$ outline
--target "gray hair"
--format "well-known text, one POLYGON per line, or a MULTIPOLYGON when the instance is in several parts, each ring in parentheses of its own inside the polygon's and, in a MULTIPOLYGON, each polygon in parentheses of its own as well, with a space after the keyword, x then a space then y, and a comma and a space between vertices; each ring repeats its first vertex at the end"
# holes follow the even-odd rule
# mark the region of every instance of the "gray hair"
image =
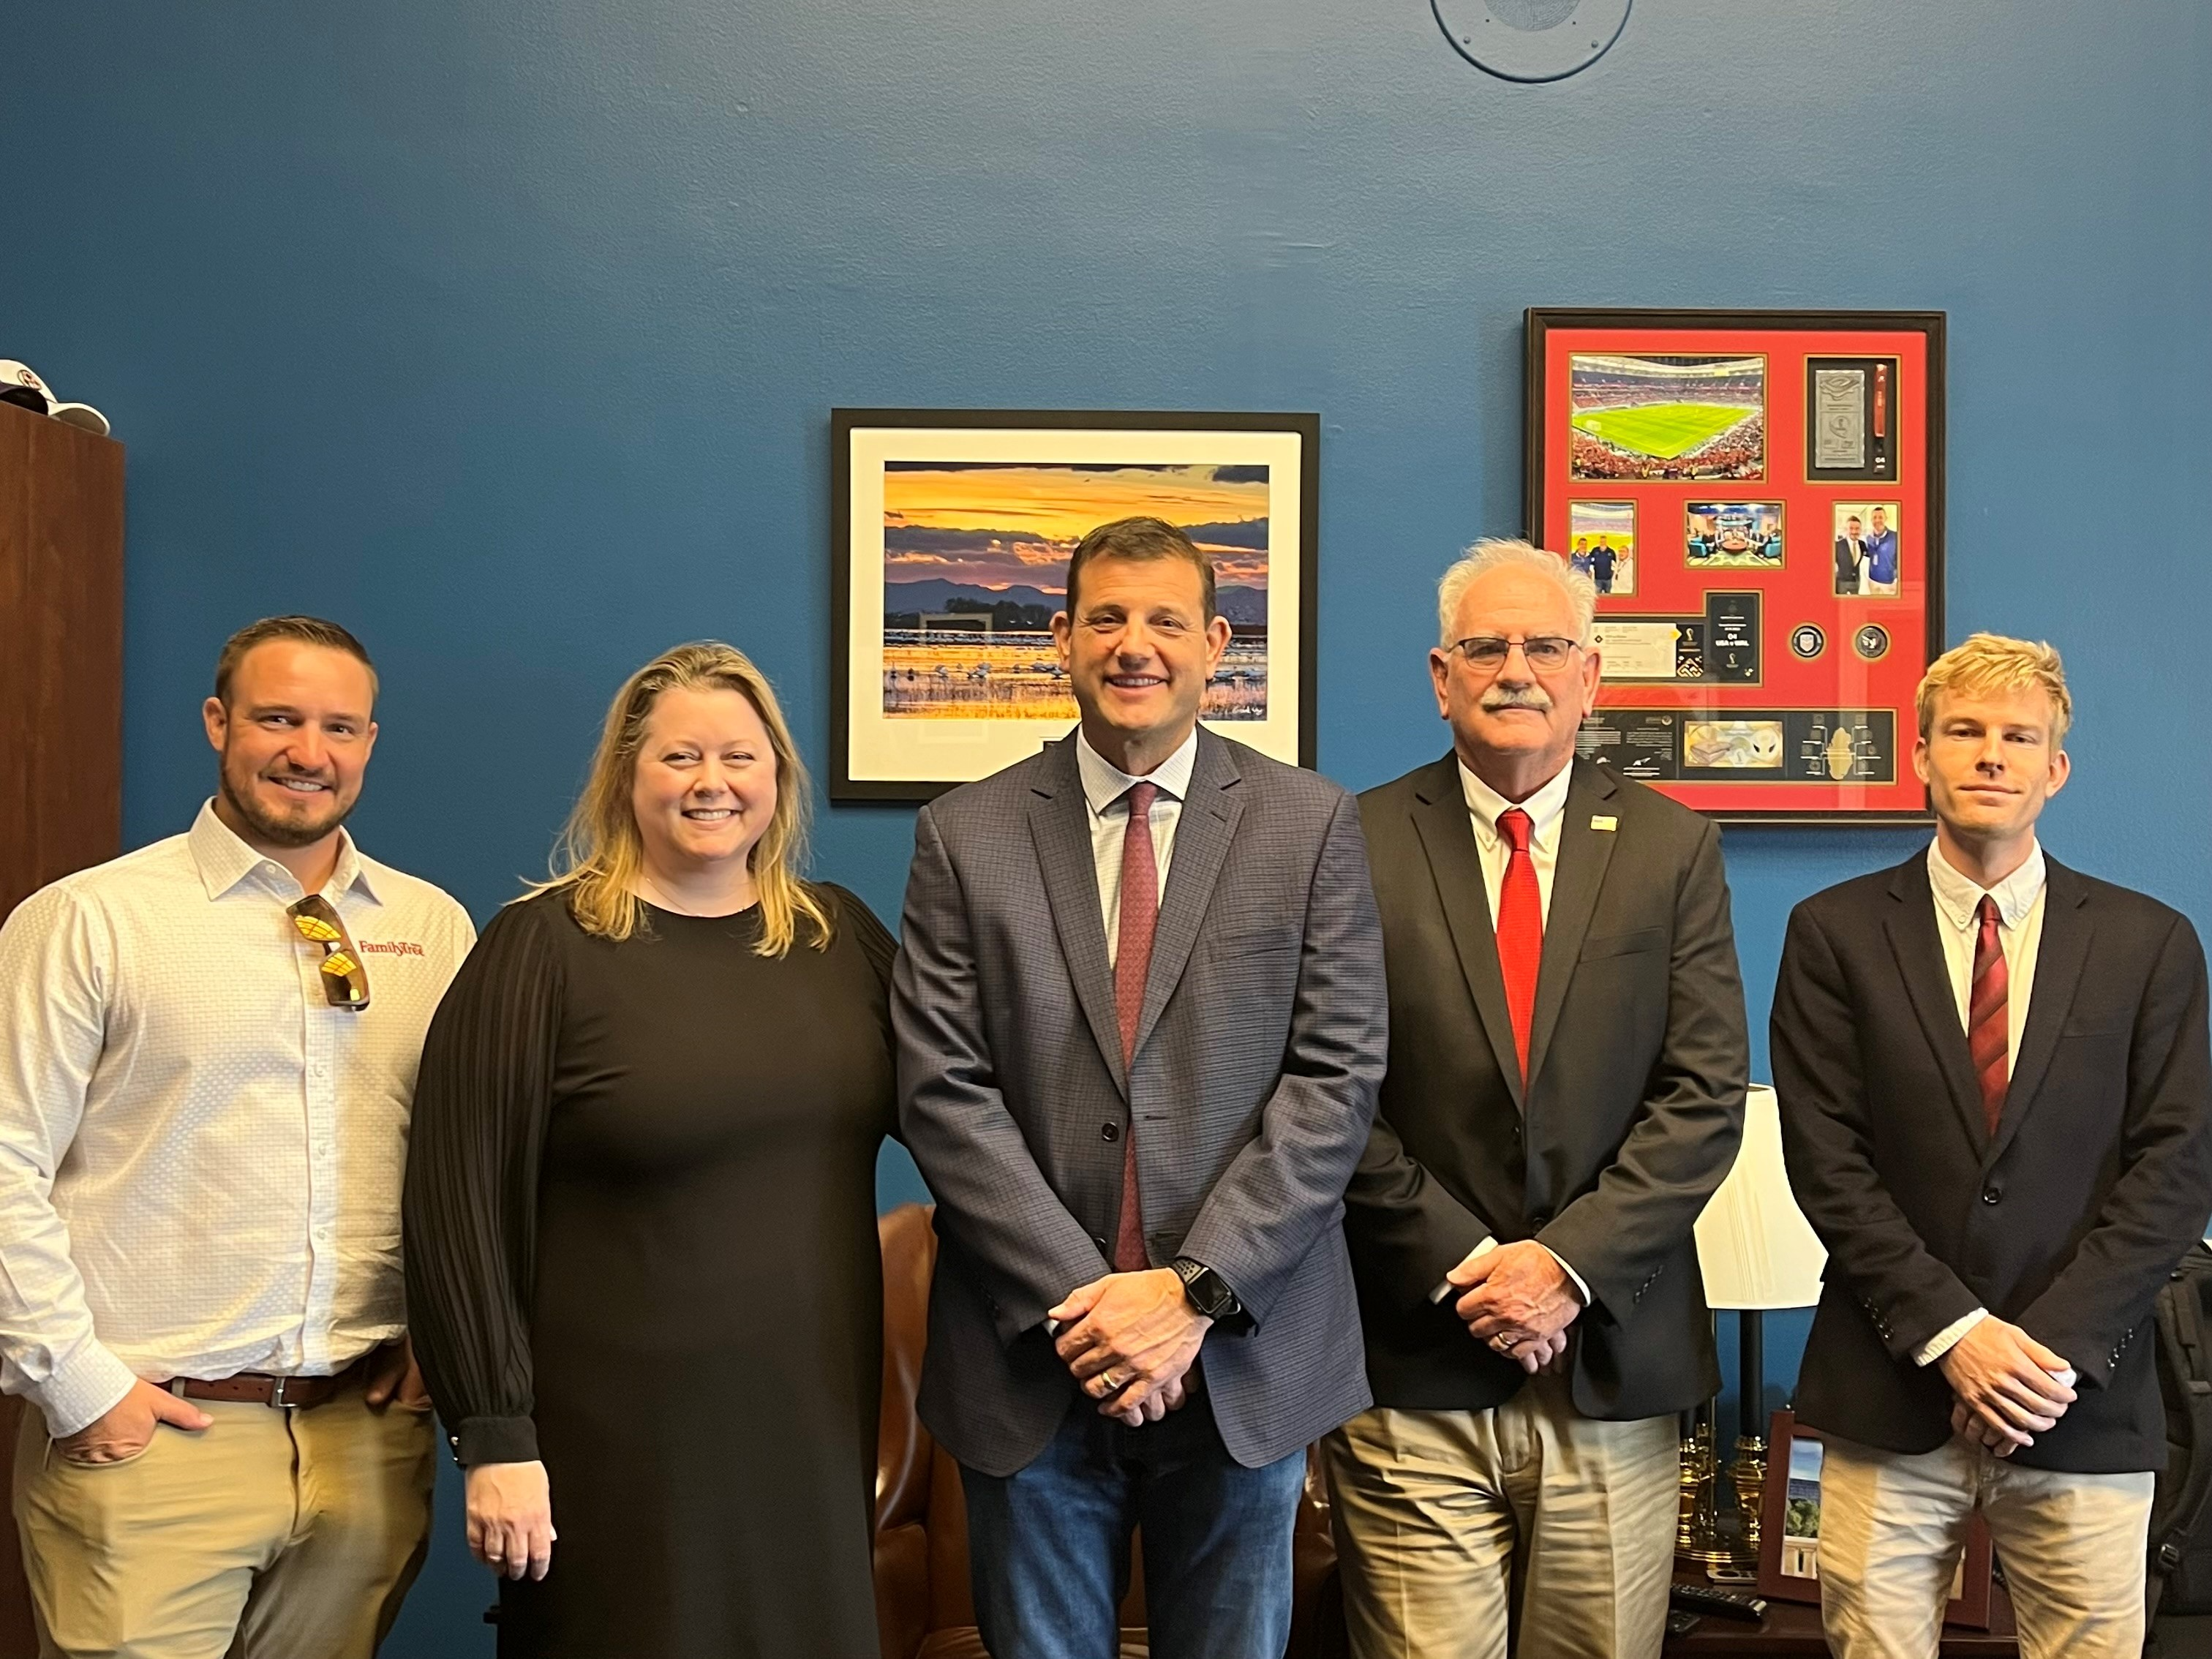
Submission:
POLYGON ((1573 569, 1560 556, 1521 539, 1486 538, 1477 542, 1441 576, 1437 593, 1440 647, 1449 650, 1454 643, 1458 608, 1468 587, 1480 576, 1498 568, 1523 568, 1540 574, 1556 584, 1571 607, 1576 619, 1576 642, 1587 645, 1594 623, 1596 591, 1594 580, 1587 574, 1573 569))

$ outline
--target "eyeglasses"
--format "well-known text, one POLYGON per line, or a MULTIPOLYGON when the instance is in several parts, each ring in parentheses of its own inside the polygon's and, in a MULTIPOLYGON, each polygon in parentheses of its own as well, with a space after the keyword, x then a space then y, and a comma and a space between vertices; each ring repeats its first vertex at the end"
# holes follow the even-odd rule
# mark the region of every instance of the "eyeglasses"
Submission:
POLYGON ((1454 641, 1454 647, 1475 670, 1492 674, 1502 669, 1514 647, 1518 645, 1528 666, 1540 673, 1553 672, 1565 666, 1578 642, 1561 636, 1533 636, 1522 641, 1511 641, 1494 636, 1474 636, 1454 641))
POLYGON ((325 953, 319 965, 321 983, 329 1006, 361 1011, 369 1005, 369 989, 366 970, 336 908, 320 895, 311 895, 286 908, 301 937, 321 945, 325 953))

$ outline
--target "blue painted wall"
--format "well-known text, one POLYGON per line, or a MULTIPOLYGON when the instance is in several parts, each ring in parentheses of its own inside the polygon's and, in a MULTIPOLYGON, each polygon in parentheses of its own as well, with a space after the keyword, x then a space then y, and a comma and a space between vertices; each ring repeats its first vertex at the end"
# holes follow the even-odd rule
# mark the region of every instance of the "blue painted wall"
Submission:
MULTIPOLYGON (((2203 720, 2212 329, 2212 9, 2194 0, 2090 7, 2057 0, 1642 0, 1613 53, 1575 81, 1531 88, 1487 79, 1449 52, 1421 0, 1131 0, 1103 8, 1018 0, 401 0, 345 8, 12 0, 1 15, 1 348, 109 413, 131 448, 126 838, 134 844, 181 827, 211 777, 194 714, 221 638, 258 614, 304 609, 347 619, 384 668, 383 737, 358 824, 367 845, 489 911, 541 866, 607 696, 626 671, 672 641, 710 631, 743 643, 777 680, 811 754, 827 742, 827 410, 833 404, 1313 408, 1324 414, 1320 762, 1353 787, 1384 780, 1441 749, 1422 676, 1433 575, 1464 541, 1519 525, 1519 313, 1528 303, 1942 307, 1951 313, 1953 623, 2051 636, 2066 649, 2081 704, 2075 783, 2046 822, 2057 853, 2212 919, 2203 720)), ((1907 836, 1733 831, 1727 842, 1755 1024, 1762 1024, 1787 908, 1808 891, 1909 851, 1907 836)), ((448 1490, 438 1554, 389 1650, 404 1657, 488 1653, 448 1490)), ((825 815, 817 866, 895 913, 909 842, 906 811, 846 809, 825 815)), ((1774 1374, 1793 1368, 1802 1320, 1775 1322, 1774 1374)))

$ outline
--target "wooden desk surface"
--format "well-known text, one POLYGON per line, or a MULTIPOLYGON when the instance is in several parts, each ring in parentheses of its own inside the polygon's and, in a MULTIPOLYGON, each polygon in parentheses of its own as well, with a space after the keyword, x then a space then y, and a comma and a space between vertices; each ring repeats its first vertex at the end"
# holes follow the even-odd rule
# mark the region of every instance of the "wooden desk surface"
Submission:
MULTIPOLYGON (((1825 1656, 1827 1652, 1817 1606, 1770 1598, 1766 1617, 1758 1625, 1705 1613, 1698 1628, 1686 1636, 1668 1638, 1662 1651, 1670 1659, 1692 1659, 1692 1656, 1825 1656)), ((1940 1650, 1943 1656, 1976 1656, 1982 1659, 2014 1659, 2018 1650, 2014 1618, 2003 1586, 1998 1583, 1992 1591, 1992 1628, 1988 1632, 1947 1626, 1940 1650)), ((1676 1583, 1705 1584, 1702 1574, 1678 1571, 1676 1583)))

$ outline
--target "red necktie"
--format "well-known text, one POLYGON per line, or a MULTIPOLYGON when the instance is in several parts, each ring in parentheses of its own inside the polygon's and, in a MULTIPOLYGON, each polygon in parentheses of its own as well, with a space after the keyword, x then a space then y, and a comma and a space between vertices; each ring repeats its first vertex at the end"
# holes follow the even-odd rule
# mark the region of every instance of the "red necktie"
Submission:
MULTIPOLYGON (((1144 781, 1127 791, 1128 814, 1122 854, 1115 981, 1116 1014, 1127 1070, 1133 1061, 1156 927, 1159 895, 1156 859, 1149 818, 1158 786, 1144 781)), ((1149 1265, 1144 1243, 1139 1194, 1133 1102, 1129 1128, 1123 1137, 1125 1152, 1121 1202, 1112 1260, 1116 1272, 1139 1272, 1149 1265)))
POLYGON ((1540 887, 1529 851, 1533 823, 1528 813, 1516 807, 1500 813, 1496 829, 1512 849, 1502 882, 1496 936, 1509 1012, 1522 1077, 1527 1078, 1534 1000, 1543 942, 1543 922, 1540 887))
POLYGON ((2008 1089, 2008 990, 2007 966, 1999 936, 1999 915, 1994 899, 1985 894, 1979 902, 1967 1024, 1970 1054, 1978 1081, 1988 1131, 1994 1138, 2008 1089))

